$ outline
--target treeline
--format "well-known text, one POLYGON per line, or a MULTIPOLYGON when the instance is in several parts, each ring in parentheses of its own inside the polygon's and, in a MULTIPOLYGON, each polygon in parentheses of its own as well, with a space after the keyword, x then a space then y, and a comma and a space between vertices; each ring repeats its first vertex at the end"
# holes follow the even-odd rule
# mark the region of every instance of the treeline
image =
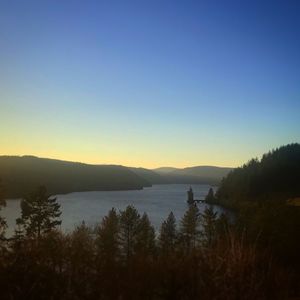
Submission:
POLYGON ((224 205, 236 208, 245 202, 249 202, 256 203, 270 200, 274 201, 286 201, 287 199, 300 196, 300 186, 299 182, 300 174, 300 144, 295 143, 280 147, 263 155, 261 160, 253 159, 243 166, 233 170, 223 179, 216 195, 217 200, 224 205))
POLYGON ((243 166, 232 171, 223 180, 215 195, 214 196, 212 190, 207 197, 207 203, 221 204, 234 210, 236 214, 236 222, 235 226, 241 231, 247 232, 247 238, 249 242, 254 243, 263 248, 269 248, 277 259, 294 270, 299 274, 300 270, 300 207, 295 205, 300 199, 300 144, 290 144, 279 148, 264 154, 260 160, 254 159, 243 166))
POLYGON ((14 237, 7 241, 2 235, 0 262, 0 299, 168 299, 286 299, 291 294, 290 281, 291 274, 270 258, 270 253, 247 242, 234 226, 230 225, 225 215, 218 215, 208 206, 202 214, 197 207, 191 204, 178 224, 172 212, 161 225, 160 230, 156 233, 146 213, 142 215, 133 207, 129 206, 123 211, 110 210, 107 216, 94 228, 87 227, 84 223, 68 234, 62 232, 57 229, 60 223, 60 208, 55 198, 49 196, 45 188, 41 187, 23 199, 21 203, 22 215, 17 221, 17 227, 14 237))

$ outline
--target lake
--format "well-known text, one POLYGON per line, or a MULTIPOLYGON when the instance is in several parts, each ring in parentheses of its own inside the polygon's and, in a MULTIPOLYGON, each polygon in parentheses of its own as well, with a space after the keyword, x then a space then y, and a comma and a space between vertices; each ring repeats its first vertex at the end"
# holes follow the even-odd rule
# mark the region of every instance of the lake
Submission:
MULTIPOLYGON (((183 184, 169 184, 167 185, 155 185, 141 190, 119 191, 107 191, 79 192, 61 195, 56 195, 57 199, 61 206, 62 215, 61 216, 62 221, 61 230, 68 232, 72 230, 83 221, 87 224, 92 226, 100 222, 112 207, 118 210, 124 210, 128 205, 132 205, 141 213, 146 212, 155 228, 158 229, 163 221, 172 210, 178 222, 180 220, 187 208, 187 191, 191 185, 183 184)), ((14 232, 16 218, 20 217, 20 200, 17 199, 13 200, 7 200, 7 206, 1 210, 1 215, 7 219, 8 227, 6 234, 9 238, 14 232)), ((192 185, 195 199, 204 199, 210 187, 209 185, 204 185, 197 184, 192 185)), ((205 209, 206 204, 197 204, 201 212, 205 209)), ((215 206, 215 210, 219 212, 226 212, 221 207, 215 206)))

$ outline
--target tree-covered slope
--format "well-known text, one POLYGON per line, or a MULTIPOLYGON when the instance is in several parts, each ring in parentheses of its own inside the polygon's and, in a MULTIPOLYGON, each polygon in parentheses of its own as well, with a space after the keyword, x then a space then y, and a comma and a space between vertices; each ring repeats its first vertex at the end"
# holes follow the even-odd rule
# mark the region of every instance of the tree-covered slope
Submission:
POLYGON ((146 180, 127 168, 122 166, 108 165, 93 165, 50 159, 40 158, 29 156, 18 157, 16 156, 0 156, 0 178, 2 179, 5 191, 5 196, 9 198, 20 197, 32 190, 38 185, 43 185, 47 186, 49 193, 54 194, 82 191, 103 190, 116 190, 139 189, 150 185, 146 180))
POLYGON ((232 169, 232 168, 223 167, 209 166, 197 166, 193 167, 189 167, 173 171, 168 175, 178 176, 181 175, 189 176, 193 176, 205 178, 212 180, 219 181, 229 173, 232 169))
POLYGON ((291 198, 300 196, 300 144, 294 144, 283 146, 268 153, 264 154, 261 160, 253 159, 243 166, 230 172, 226 178, 224 178, 217 193, 217 200, 226 205, 235 206, 239 202, 243 201, 276 200, 276 199, 285 200, 291 198))
POLYGON ((161 175, 160 174, 148 169, 144 168, 138 168, 130 167, 129 169, 139 176, 146 180, 148 182, 152 184, 162 184, 166 183, 166 182, 165 178, 161 175))
POLYGON ((163 183, 178 183, 199 184, 206 184, 217 185, 221 182, 222 178, 226 176, 233 168, 218 167, 212 166, 194 166, 196 167, 179 168, 163 167, 152 170, 159 174, 163 180, 162 184, 163 183))

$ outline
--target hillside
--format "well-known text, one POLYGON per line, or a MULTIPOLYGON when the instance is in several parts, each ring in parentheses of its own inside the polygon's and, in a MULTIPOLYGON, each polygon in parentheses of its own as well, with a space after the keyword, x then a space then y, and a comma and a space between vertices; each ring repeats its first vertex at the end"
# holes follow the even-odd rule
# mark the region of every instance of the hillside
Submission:
POLYGON ((253 159, 243 166, 232 171, 229 174, 223 181, 217 193, 218 201, 226 205, 235 206, 242 202, 255 202, 266 199, 279 200, 285 200, 300 196, 300 186, 299 182, 300 174, 300 144, 291 144, 289 145, 283 146, 263 155, 261 160, 253 159))
POLYGON ((219 184, 223 177, 225 177, 233 168, 218 167, 212 166, 196 166, 194 167, 190 167, 179 169, 180 168, 163 167, 152 170, 160 175, 164 182, 169 183, 188 183, 195 184, 199 183, 210 184, 219 184))
POLYGON ((205 177, 216 178, 220 179, 226 176, 233 168, 224 167, 206 166, 197 166, 195 167, 190 167, 179 170, 172 172, 174 175, 174 173, 179 174, 184 174, 196 176, 201 176, 205 177))
POLYGON ((21 157, 13 156, 0 156, 0 178, 2 179, 5 190, 6 197, 11 198, 20 197, 32 190, 38 185, 46 185, 49 193, 54 194, 82 191, 103 190, 118 190, 141 189, 146 186, 150 186, 151 184, 127 168, 122 166, 108 165, 91 165, 80 163, 26 156, 21 157))
POLYGON ((169 167, 161 167, 153 169, 153 171, 159 174, 166 174, 177 170, 181 170, 179 168, 169 167))
POLYGON ((152 184, 161 184, 166 183, 166 182, 165 178, 158 173, 148 169, 144 168, 138 168, 130 167, 129 169, 136 174, 141 177, 148 182, 152 184))
POLYGON ((169 175, 181 175, 196 176, 206 178, 210 178, 216 180, 220 180, 228 174, 233 168, 222 167, 208 166, 197 166, 193 167, 189 167, 172 171, 169 175))

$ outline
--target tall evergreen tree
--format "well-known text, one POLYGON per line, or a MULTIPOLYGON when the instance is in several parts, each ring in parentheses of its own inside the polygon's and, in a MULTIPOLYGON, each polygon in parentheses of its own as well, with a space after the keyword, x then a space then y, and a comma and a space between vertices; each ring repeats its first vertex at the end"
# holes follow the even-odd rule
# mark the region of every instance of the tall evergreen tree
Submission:
POLYGON ((174 250, 174 247, 176 243, 177 238, 176 221, 176 220, 174 215, 172 211, 168 216, 166 220, 162 223, 160 230, 159 239, 159 245, 162 252, 166 254, 174 250))
POLYGON ((205 198, 205 202, 209 203, 213 203, 215 201, 215 197, 214 192, 212 188, 210 188, 206 197, 205 198))
POLYGON ((200 217, 199 210, 197 206, 193 204, 194 205, 189 205, 188 209, 181 220, 180 235, 181 240, 186 251, 188 252, 196 247, 200 237, 200 232, 199 228, 200 222, 200 217))
MULTIPOLYGON (((0 241, 4 239, 5 231, 7 227, 7 224, 5 218, 0 215, 0 241)), ((4 207, 6 206, 6 202, 4 198, 4 190, 1 179, 0 180, 0 213, 3 206, 4 207)))
POLYGON ((145 255, 145 256, 150 255, 155 253, 155 232, 154 228, 151 224, 147 214, 145 212, 139 222, 136 241, 135 250, 135 252, 145 255))
POLYGON ((221 237, 229 233, 230 227, 230 223, 229 219, 227 215, 223 213, 222 212, 220 216, 218 216, 216 223, 216 228, 217 236, 221 237))
POLYGON ((217 212, 214 211, 212 206, 210 206, 205 208, 204 213, 201 214, 201 224, 203 229, 202 230, 202 241, 204 246, 212 246, 212 245, 216 238, 217 234, 217 212))
POLYGON ((21 202, 21 219, 17 219, 17 223, 22 225, 25 230, 27 235, 30 236, 36 237, 39 239, 41 235, 50 231, 62 223, 58 218, 61 216, 60 205, 57 203, 56 198, 52 198, 47 194, 47 190, 44 186, 40 186, 33 192, 27 195, 21 202))
POLYGON ((119 238, 121 249, 122 254, 127 260, 133 255, 134 251, 137 241, 138 229, 139 231, 140 216, 138 212, 134 207, 129 205, 125 210, 120 213, 120 231, 119 238))
POLYGON ((96 232, 97 236, 96 241, 97 251, 99 255, 102 262, 108 263, 116 260, 119 254, 119 217, 116 212, 117 211, 113 208, 109 211, 108 215, 104 217, 101 223, 96 232))
POLYGON ((74 293, 71 297, 71 299, 77 298, 78 299, 90 299, 91 297, 89 294, 91 291, 92 276, 91 275, 95 266, 94 253, 95 255, 95 248, 94 241, 91 228, 86 225, 84 220, 81 225, 76 227, 69 237, 68 258, 70 267, 69 272, 69 281, 70 287, 74 293))

